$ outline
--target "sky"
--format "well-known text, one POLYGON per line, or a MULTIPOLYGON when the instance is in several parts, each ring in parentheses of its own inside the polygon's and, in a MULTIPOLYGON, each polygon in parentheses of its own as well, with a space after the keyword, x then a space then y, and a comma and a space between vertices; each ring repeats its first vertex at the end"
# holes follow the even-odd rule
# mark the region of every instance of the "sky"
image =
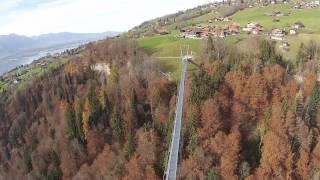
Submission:
POLYGON ((13 34, 11 33, 29 36, 35 36, 41 34, 63 32, 90 33, 113 31, 124 32, 145 21, 168 14, 173 13, 213 1, 214 0, 0 0, 0 35, 13 34))

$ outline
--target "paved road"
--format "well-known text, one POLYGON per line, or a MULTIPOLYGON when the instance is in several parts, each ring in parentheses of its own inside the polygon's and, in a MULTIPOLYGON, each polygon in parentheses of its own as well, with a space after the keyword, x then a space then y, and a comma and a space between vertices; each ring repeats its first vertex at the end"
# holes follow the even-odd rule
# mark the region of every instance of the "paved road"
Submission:
POLYGON ((182 65, 181 78, 178 91, 178 95, 177 99, 175 119, 174 123, 174 127, 172 135, 172 140, 170 148, 170 152, 166 175, 166 180, 176 180, 176 175, 178 162, 179 154, 180 136, 182 120, 183 110, 183 105, 184 93, 185 83, 187 64, 187 60, 190 59, 190 56, 186 56, 182 58, 182 65))

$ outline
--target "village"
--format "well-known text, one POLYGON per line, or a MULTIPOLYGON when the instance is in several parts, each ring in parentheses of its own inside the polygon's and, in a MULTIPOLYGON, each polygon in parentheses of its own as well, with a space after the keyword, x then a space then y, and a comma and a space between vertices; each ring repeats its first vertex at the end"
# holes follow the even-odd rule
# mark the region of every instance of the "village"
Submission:
MULTIPOLYGON (((181 33, 179 37, 182 38, 201 39, 205 39, 210 36, 214 38, 225 38, 229 36, 235 36, 241 34, 246 34, 255 36, 259 36, 267 37, 271 40, 281 42, 280 47, 284 50, 289 50, 289 45, 286 41, 286 36, 293 36, 298 35, 300 29, 305 28, 305 26, 302 22, 298 21, 294 23, 289 27, 283 28, 274 28, 270 31, 264 31, 263 26, 256 22, 248 22, 243 28, 238 22, 233 22, 228 25, 224 27, 217 26, 203 25, 199 25, 195 27, 185 28, 180 30, 181 33)), ((227 22, 231 20, 230 18, 225 18, 219 17, 214 20, 217 21, 222 21, 227 22)))
POLYGON ((305 2, 304 1, 296 3, 293 8, 296 9, 309 9, 316 8, 320 7, 320 0, 315 0, 317 1, 305 2))

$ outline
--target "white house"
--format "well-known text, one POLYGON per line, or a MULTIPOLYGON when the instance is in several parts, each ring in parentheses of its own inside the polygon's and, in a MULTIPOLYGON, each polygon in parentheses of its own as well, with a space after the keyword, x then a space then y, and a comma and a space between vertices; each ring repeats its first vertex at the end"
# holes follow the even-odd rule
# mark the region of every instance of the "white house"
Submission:
POLYGON ((297 35, 297 30, 293 29, 290 29, 289 34, 292 35, 297 35))
POLYGON ((301 22, 297 22, 293 24, 292 27, 294 29, 300 29, 305 27, 303 23, 301 22))
POLYGON ((258 27, 260 25, 258 23, 254 22, 250 22, 245 26, 248 28, 249 28, 253 29, 258 27))

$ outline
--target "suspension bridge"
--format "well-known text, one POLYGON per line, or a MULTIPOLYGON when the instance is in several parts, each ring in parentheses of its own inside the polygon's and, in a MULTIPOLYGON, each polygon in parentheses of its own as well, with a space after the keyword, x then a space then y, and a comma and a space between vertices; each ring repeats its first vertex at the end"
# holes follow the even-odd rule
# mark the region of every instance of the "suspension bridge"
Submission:
POLYGON ((176 108, 174 123, 171 142, 167 167, 164 179, 169 180, 176 180, 177 174, 178 164, 179 158, 179 154, 181 147, 181 131, 182 123, 183 109, 184 95, 185 83, 187 67, 187 63, 192 60, 193 56, 192 57, 192 53, 193 52, 189 53, 189 46, 187 51, 184 55, 181 49, 181 57, 161 57, 164 58, 177 58, 181 59, 182 66, 181 73, 181 77, 178 89, 176 108))

